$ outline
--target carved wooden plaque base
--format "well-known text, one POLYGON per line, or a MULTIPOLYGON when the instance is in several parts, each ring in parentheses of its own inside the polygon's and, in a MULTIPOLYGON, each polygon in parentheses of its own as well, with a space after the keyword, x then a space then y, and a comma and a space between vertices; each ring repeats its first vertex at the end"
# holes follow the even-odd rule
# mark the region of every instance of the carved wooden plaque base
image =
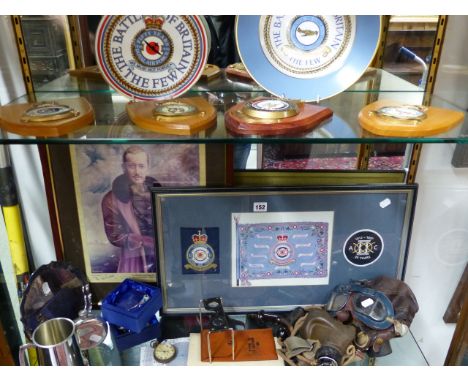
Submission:
POLYGON ((426 108, 417 106, 405 105, 394 101, 386 100, 380 100, 364 107, 360 112, 358 117, 361 127, 373 134, 381 136, 398 137, 419 137, 435 135, 445 132, 458 125, 463 121, 465 115, 461 112, 432 106, 426 108), (422 115, 411 115, 411 108, 416 111, 419 107, 422 111, 422 115))
POLYGON ((291 116, 277 117, 279 113, 275 111, 271 112, 271 118, 266 114, 258 118, 247 112, 244 101, 229 109, 225 114, 225 124, 227 129, 235 135, 260 135, 264 136, 287 135, 297 135, 312 129, 333 115, 332 110, 328 108, 304 103, 300 102, 295 104, 296 114, 291 116))
POLYGON ((94 122, 94 115, 93 108, 84 97, 69 99, 61 99, 55 102, 50 102, 19 104, 6 105, 0 108, 0 126, 5 130, 17 134, 25 136, 58 137, 79 129, 94 122))
POLYGON ((178 98, 174 100, 158 102, 145 101, 141 102, 131 102, 127 104, 127 112, 129 117, 133 123, 140 127, 164 134, 183 135, 190 135, 207 129, 216 124, 216 109, 202 97, 188 97, 186 98, 178 98))

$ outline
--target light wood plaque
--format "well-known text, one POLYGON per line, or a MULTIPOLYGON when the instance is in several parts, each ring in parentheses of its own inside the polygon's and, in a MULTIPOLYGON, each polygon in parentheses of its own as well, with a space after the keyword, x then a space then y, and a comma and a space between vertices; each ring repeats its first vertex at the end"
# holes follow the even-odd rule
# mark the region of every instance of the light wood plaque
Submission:
POLYGON ((379 109, 386 107, 396 107, 407 106, 399 102, 387 100, 381 100, 365 106, 360 112, 358 116, 359 122, 362 128, 376 135, 394 137, 419 137, 435 135, 445 132, 459 125, 464 120, 464 114, 461 112, 432 106, 425 108, 425 117, 419 120, 410 120, 400 119, 384 116, 378 114, 379 109))
POLYGON ((177 98, 171 101, 153 102, 148 101, 140 102, 131 102, 127 104, 127 112, 129 117, 133 123, 140 127, 165 134, 182 135, 191 135, 209 128, 216 124, 216 109, 202 97, 188 97, 186 98, 177 98), (176 111, 171 116, 165 113, 161 114, 154 113, 157 108, 167 106, 176 109, 179 107, 189 109, 195 108, 197 111, 189 114, 180 113, 178 116, 176 111))
POLYGON ((0 108, 0 127, 9 132, 25 136, 57 137, 64 135, 88 125, 94 122, 94 112, 92 106, 85 98, 80 97, 71 99, 60 99, 54 102, 32 103, 7 105, 0 108), (43 116, 44 121, 25 120, 25 116, 29 110, 38 107, 43 104, 55 105, 59 107, 65 106, 70 108, 73 112, 68 117, 55 120, 46 120, 47 116, 43 116))

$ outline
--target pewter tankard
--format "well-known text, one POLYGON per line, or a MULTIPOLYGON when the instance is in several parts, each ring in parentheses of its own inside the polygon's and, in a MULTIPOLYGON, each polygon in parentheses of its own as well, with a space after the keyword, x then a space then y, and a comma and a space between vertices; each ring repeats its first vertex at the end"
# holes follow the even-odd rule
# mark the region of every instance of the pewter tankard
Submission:
POLYGON ((32 342, 21 346, 19 350, 19 359, 21 367, 26 365, 25 354, 27 348, 36 348, 38 362, 40 366, 78 366, 83 365, 83 361, 80 350, 75 337, 75 325, 73 321, 67 318, 60 317, 47 320, 38 326, 34 331, 32 335, 32 342))

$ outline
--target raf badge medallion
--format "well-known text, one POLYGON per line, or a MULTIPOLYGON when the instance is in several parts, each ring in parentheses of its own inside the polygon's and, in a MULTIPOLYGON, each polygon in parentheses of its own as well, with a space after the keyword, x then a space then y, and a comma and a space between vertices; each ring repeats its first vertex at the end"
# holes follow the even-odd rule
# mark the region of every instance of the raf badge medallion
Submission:
POLYGON ((181 234, 183 253, 183 274, 198 273, 219 273, 218 255, 219 239, 219 228, 205 228, 201 229, 195 228, 181 228, 181 234))
POLYGON ((26 122, 46 122, 67 119, 78 116, 79 112, 67 105, 58 104, 53 102, 44 102, 42 103, 36 104, 24 112, 21 118, 21 121, 26 122))
POLYGON ((443 133, 460 124, 464 118, 464 114, 459 111, 429 106, 428 107, 417 105, 408 105, 389 100, 380 100, 364 107, 360 112, 358 118, 361 127, 373 134, 381 136, 404 137, 420 137, 433 135, 443 133))
POLYGON ((191 104, 179 101, 166 101, 168 102, 163 102, 159 104, 153 109, 153 113, 155 116, 178 117, 185 116, 189 116, 197 114, 199 112, 197 107, 191 104))
POLYGON ((173 100, 185 93, 198 81, 204 70, 208 54, 210 37, 203 16, 148 15, 132 16, 104 16, 98 28, 96 44, 98 64, 106 80, 113 89, 133 100, 157 101, 157 105, 143 102, 130 102, 127 106, 128 117, 138 126, 165 134, 190 135, 213 126, 216 120, 216 110, 203 97, 194 97, 189 99, 177 99, 178 106, 160 103, 165 100, 173 100), (179 112, 181 108, 190 109, 196 108, 198 112, 179 112), (173 113, 167 112, 173 109, 173 113), (165 110, 162 114, 161 109, 165 110))
POLYGON ((88 125, 94 121, 94 115, 92 107, 84 97, 70 99, 62 99, 58 102, 52 101, 36 103, 18 104, 7 105, 0 108, 0 126, 10 132, 22 135, 30 135, 46 137, 54 137, 64 135, 88 125))
POLYGON ((381 118, 388 118, 389 121, 400 122, 406 121, 410 123, 418 123, 427 117, 426 112, 427 108, 417 105, 404 105, 400 106, 385 106, 378 109, 373 112, 381 118))

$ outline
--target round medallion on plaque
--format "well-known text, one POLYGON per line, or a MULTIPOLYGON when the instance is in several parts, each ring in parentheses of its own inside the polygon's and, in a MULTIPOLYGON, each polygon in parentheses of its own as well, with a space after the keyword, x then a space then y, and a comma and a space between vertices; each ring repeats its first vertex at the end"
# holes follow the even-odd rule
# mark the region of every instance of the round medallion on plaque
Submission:
POLYGON ((303 15, 292 15, 288 16, 239 16, 236 25, 236 35, 240 56, 247 70, 258 83, 272 94, 285 98, 312 101, 328 98, 344 90, 358 80, 370 63, 376 51, 380 37, 380 29, 381 21, 379 16, 303 15))
POLYGON ((64 105, 51 102, 44 102, 42 103, 34 104, 33 106, 25 111, 21 117, 21 122, 43 122, 60 120, 75 117, 79 115, 79 111, 76 110, 67 105, 64 105))
POLYGON ((104 16, 99 25, 96 36, 96 51, 98 64, 107 82, 118 92, 132 99, 149 100, 160 100, 177 97, 190 89, 200 78, 207 61, 209 36, 202 16, 190 16, 160 15, 152 16, 133 15, 129 16, 104 16))
POLYGON ((154 116, 162 116, 173 117, 188 116, 196 114, 199 112, 198 108, 194 105, 183 102, 177 101, 167 101, 156 105, 153 112, 154 116))
POLYGON ((246 102, 242 110, 245 115, 256 118, 277 119, 285 118, 294 116, 298 114, 298 108, 296 103, 284 100, 272 98, 259 98, 261 99, 256 99, 246 102))
POLYGON ((390 118, 396 121, 412 121, 417 122, 422 120, 427 117, 426 112, 426 108, 421 106, 415 105, 403 105, 399 106, 385 106, 378 109, 373 112, 377 115, 382 118, 390 118))
POLYGON ((381 136, 404 137, 418 137, 429 136, 443 133, 459 125, 464 120, 464 113, 460 111, 441 108, 431 106, 427 107, 419 105, 407 105, 391 100, 380 100, 367 105, 360 110, 358 117, 359 123, 362 128, 373 134, 381 136))

